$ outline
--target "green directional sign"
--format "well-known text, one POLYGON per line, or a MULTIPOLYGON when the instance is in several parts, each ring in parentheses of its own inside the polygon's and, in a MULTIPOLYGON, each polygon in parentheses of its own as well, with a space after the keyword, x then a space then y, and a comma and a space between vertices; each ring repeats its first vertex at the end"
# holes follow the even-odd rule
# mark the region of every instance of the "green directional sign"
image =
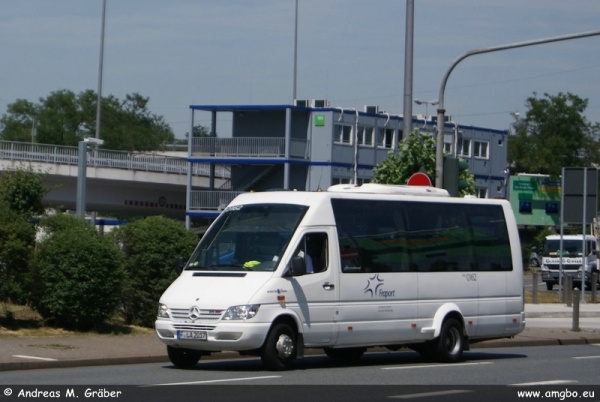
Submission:
POLYGON ((546 176, 534 175, 532 176, 514 176, 510 177, 510 187, 509 199, 518 225, 549 226, 553 226, 560 225, 561 183, 558 179, 554 180, 546 176))

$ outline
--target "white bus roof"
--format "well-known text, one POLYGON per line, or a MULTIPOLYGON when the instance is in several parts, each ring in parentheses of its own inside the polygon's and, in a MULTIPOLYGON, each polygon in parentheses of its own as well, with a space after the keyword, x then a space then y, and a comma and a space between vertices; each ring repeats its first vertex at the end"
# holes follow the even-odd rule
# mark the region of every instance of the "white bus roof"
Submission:
POLYGON ((355 192, 362 193, 385 194, 413 195, 424 196, 448 197, 450 196, 447 190, 426 186, 391 185, 387 184, 365 183, 364 185, 358 186, 351 184, 340 184, 331 186, 326 190, 329 192, 355 192))

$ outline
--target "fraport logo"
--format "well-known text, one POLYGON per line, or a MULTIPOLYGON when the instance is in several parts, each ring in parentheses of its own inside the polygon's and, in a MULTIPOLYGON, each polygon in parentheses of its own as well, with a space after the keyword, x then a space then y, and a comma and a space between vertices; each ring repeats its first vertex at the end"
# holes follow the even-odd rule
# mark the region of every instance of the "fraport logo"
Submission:
POLYGON ((370 277, 367 281, 367 285, 364 290, 364 294, 370 294, 371 298, 378 297, 386 298, 395 296, 395 290, 390 290, 392 291, 382 289, 384 284, 384 280, 379 277, 379 274, 374 275, 376 276, 370 277))

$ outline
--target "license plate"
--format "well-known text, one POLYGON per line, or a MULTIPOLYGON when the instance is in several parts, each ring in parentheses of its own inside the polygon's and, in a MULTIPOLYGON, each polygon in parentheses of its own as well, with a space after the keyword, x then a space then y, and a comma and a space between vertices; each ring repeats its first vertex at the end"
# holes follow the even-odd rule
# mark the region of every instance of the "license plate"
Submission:
POLYGON ((207 340, 207 332, 205 331, 178 331, 177 336, 178 339, 184 339, 203 340, 207 340))

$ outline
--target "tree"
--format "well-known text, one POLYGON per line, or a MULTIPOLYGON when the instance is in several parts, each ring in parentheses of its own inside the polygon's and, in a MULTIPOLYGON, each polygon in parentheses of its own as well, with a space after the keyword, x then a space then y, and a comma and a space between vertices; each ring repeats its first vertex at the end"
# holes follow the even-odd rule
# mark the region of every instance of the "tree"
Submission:
POLYGON ((107 113, 103 120, 101 138, 105 141, 104 148, 111 149, 133 151, 149 151, 162 149, 163 145, 173 143, 175 136, 163 117, 151 113, 147 108, 149 99, 135 93, 127 96, 125 100, 120 102, 111 97, 109 102, 111 113, 107 113))
MULTIPOLYGON (((85 137, 94 137, 96 132, 97 94, 92 90, 87 90, 78 94, 68 90, 53 91, 47 98, 40 98, 40 103, 36 104, 20 99, 8 106, 7 112, 0 120, 0 138, 5 140, 30 142, 33 124, 37 132, 36 142, 50 144, 74 146, 85 137)), ((161 149, 163 145, 174 142, 174 134, 162 116, 151 113, 148 109, 149 98, 144 97, 137 93, 127 95, 122 101, 112 96, 102 98, 100 137, 105 141, 104 147, 108 149, 132 151, 149 151, 161 149)))
POLYGON ((528 110, 524 118, 518 119, 513 125, 515 132, 509 139, 508 148, 508 154, 509 160, 515 172, 547 174, 556 177, 561 175, 562 167, 577 166, 588 166, 600 162, 600 142, 598 136, 600 132, 600 127, 597 123, 593 125, 583 115, 588 105, 588 101, 570 93, 561 93, 555 96, 544 93, 544 98, 538 98, 536 93, 531 97, 527 98, 525 104, 528 110))
MULTIPOLYGON (((429 176, 430 180, 435 181, 436 158, 436 139, 429 133, 421 134, 418 129, 414 129, 411 133, 400 142, 398 153, 390 152, 387 158, 379 165, 374 168, 374 183, 405 185, 412 174, 423 170, 429 176)), ((462 171, 460 178, 468 182, 468 187, 460 192, 459 195, 463 196, 467 194, 475 194, 473 174, 467 171, 462 171)))
POLYGON ((30 166, 26 168, 10 169, 4 171, 0 177, 0 199, 7 203, 10 208, 28 218, 38 215, 44 214, 43 198, 50 190, 44 186, 42 173, 36 172, 30 166))
POLYGON ((8 115, 3 115, 0 119, 0 125, 1 139, 9 141, 30 142, 32 139, 32 133, 38 113, 36 105, 24 99, 18 99, 13 103, 8 105, 7 109, 8 115))
POLYGON ((436 141, 430 133, 420 134, 418 129, 414 129, 411 133, 400 142, 398 153, 390 152, 388 156, 381 164, 374 168, 374 182, 386 184, 406 184, 411 175, 423 169, 430 179, 435 180, 435 164, 436 166, 435 153, 436 141))
POLYGON ((35 172, 31 167, 5 170, 0 176, 0 301, 9 299, 15 302, 21 303, 25 302, 26 291, 25 284, 25 279, 34 248, 35 240, 35 226, 28 220, 34 216, 44 214, 44 208, 42 202, 44 196, 48 191, 43 184, 43 175, 35 172))
POLYGON ((79 218, 63 214, 43 218, 39 223, 45 232, 45 236, 38 246, 29 276, 30 300, 31 304, 47 322, 61 327, 88 330, 100 324, 114 314, 118 307, 124 275, 122 253, 109 237, 101 235, 95 228, 79 218))
POLYGON ((115 242, 121 246, 125 255, 125 267, 127 274, 122 299, 123 312, 127 323, 145 326, 153 326, 156 316, 156 305, 161 295, 177 276, 173 265, 178 256, 190 256, 198 241, 197 236, 175 221, 161 216, 155 216, 133 222, 117 229, 114 233, 115 242))
POLYGON ((4 201, 0 199, 0 301, 5 301, 10 300, 15 303, 24 304, 26 301, 26 277, 30 260, 34 249, 36 232, 34 226, 25 217, 14 210, 4 201))

